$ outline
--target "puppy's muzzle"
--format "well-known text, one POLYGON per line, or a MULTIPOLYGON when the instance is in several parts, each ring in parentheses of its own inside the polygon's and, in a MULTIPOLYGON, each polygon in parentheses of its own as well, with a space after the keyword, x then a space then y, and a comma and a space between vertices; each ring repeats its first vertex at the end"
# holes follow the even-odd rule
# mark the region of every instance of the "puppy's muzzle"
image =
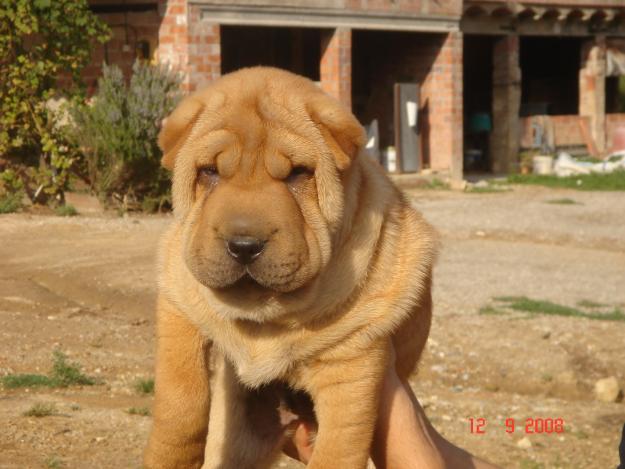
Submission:
POLYGON ((246 265, 251 264, 262 252, 265 245, 265 241, 254 237, 246 236, 237 236, 227 240, 227 248, 228 254, 241 264, 246 265))

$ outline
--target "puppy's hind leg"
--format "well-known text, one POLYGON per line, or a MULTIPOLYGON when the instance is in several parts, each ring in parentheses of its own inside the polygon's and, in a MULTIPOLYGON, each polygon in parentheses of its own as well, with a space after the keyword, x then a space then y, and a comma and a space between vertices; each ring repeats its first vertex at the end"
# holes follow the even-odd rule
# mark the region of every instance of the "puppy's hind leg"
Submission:
POLYGON ((277 410, 279 401, 275 392, 251 390, 242 385, 238 379, 232 365, 224 358, 219 358, 215 373, 214 391, 210 414, 210 419, 203 469, 261 469, 269 467, 280 451, 280 444, 283 434, 277 410))

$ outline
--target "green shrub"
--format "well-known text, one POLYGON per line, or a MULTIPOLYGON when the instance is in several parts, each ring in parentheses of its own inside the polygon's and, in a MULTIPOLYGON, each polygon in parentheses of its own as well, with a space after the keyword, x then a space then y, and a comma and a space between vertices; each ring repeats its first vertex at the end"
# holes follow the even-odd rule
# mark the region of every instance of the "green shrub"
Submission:
POLYGON ((137 392, 141 394, 145 394, 146 395, 154 393, 154 378, 149 378, 147 379, 140 379, 136 382, 134 387, 137 392))
POLYGON ((18 211, 22 206, 22 200, 24 196, 24 186, 22 181, 12 168, 0 172, 0 213, 10 213, 18 211))
POLYGON ((58 412, 57 411, 55 404, 38 403, 34 405, 28 410, 22 414, 25 416, 35 417, 39 418, 54 415, 58 412))
POLYGON ((131 415, 150 416, 151 414, 150 409, 146 407, 142 407, 136 408, 137 407, 132 407, 128 409, 127 408, 126 412, 131 415))
POLYGON ((71 217, 79 215, 78 214, 78 212, 74 206, 68 204, 64 204, 59 206, 55 209, 55 213, 59 216, 71 217))
POLYGON ((115 66, 104 66, 97 93, 91 103, 75 106, 71 112, 75 123, 73 136, 84 155, 83 176, 102 199, 126 210, 142 208, 156 210, 170 203, 168 174, 160 165, 161 152, 156 143, 161 120, 171 112, 181 97, 179 76, 163 66, 136 61, 130 83, 126 83, 120 69, 115 66))
POLYGON ((68 182, 68 177, 75 155, 56 119, 56 114, 51 110, 50 101, 62 96, 71 97, 78 96, 83 88, 80 76, 82 70, 90 61, 91 46, 95 42, 105 42, 109 36, 109 28, 89 10, 88 0, 15 0, 0 2, 0 156, 6 159, 11 167, 19 168, 19 177, 23 180, 25 193, 35 202, 42 203, 63 199, 63 192, 68 182))

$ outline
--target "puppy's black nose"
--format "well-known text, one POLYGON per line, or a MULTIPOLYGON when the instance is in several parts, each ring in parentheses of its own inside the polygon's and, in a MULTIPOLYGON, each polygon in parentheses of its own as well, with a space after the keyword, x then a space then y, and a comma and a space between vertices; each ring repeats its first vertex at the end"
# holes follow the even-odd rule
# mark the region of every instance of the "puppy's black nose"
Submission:
POLYGON ((250 264, 260 255, 264 247, 265 242, 257 238, 246 236, 238 236, 230 239, 227 243, 227 249, 229 254, 238 262, 242 264, 250 264))

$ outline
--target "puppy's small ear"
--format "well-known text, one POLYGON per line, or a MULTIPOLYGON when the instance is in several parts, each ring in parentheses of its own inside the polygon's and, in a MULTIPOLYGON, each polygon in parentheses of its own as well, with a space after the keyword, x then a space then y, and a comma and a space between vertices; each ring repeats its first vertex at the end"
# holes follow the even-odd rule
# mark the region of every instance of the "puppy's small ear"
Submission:
POLYGON ((364 129, 352 113, 338 101, 327 95, 323 94, 319 94, 312 99, 308 104, 308 110, 312 120, 317 123, 324 138, 335 156, 337 168, 341 171, 347 168, 353 159, 364 145, 366 139, 364 129))
POLYGON ((162 127, 158 137, 158 144, 163 152, 161 163, 166 169, 173 170, 176 157, 182 145, 187 139, 196 120, 203 108, 203 104, 192 96, 185 99, 167 118, 163 120, 162 127))

